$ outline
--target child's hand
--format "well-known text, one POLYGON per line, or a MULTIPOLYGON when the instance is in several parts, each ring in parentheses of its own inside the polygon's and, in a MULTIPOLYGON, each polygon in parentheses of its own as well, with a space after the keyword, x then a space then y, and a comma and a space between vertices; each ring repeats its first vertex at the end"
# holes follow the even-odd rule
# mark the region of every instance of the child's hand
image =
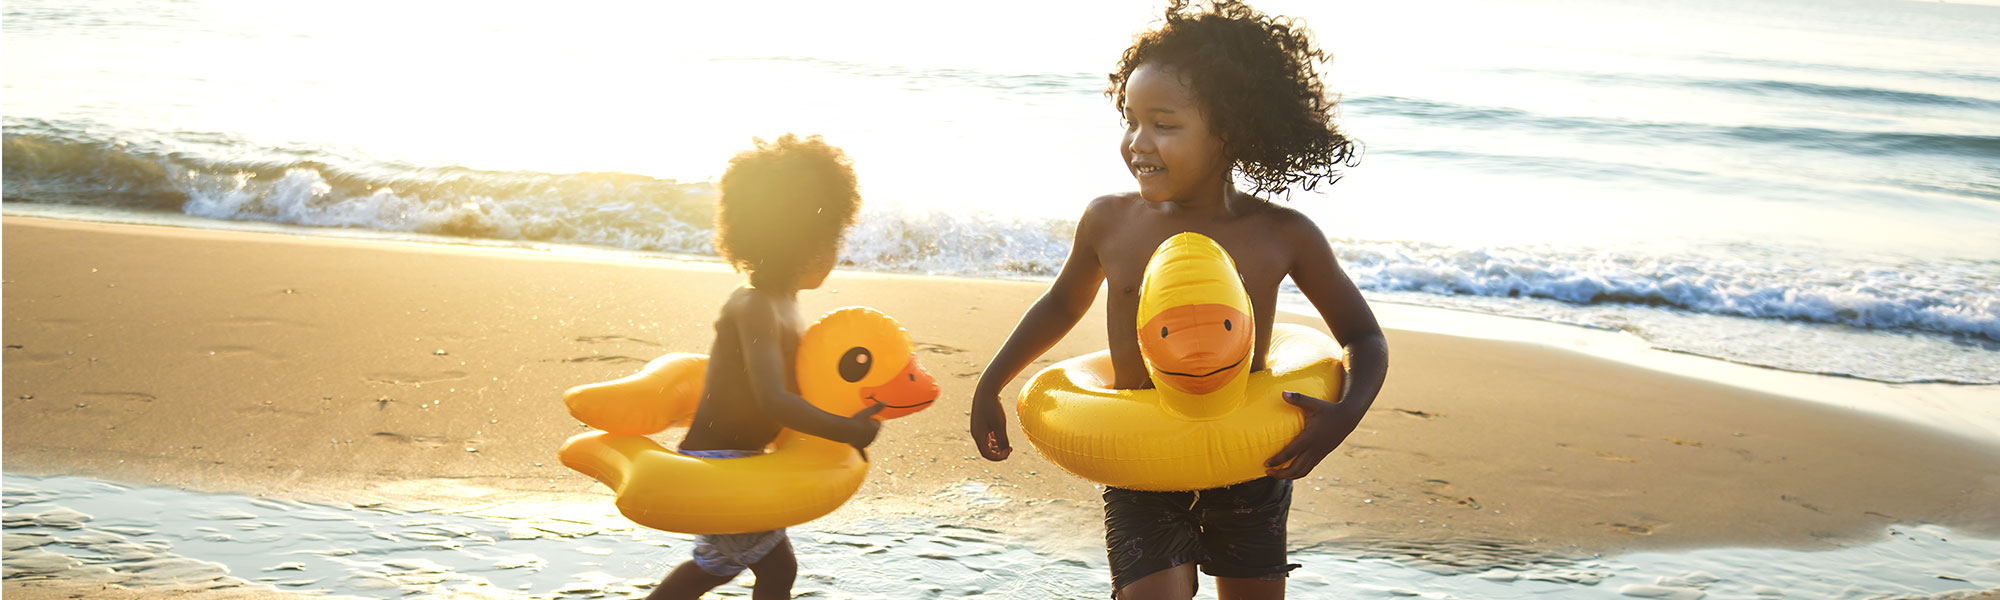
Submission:
POLYGON ((990 461, 1003 461, 1010 456, 1011 450, 1006 431, 1006 416, 997 397, 974 398, 970 419, 970 433, 974 443, 983 457, 990 461))
POLYGON ((875 414, 886 408, 886 404, 873 404, 859 411, 854 415, 847 418, 854 432, 846 442, 857 449, 864 461, 868 460, 865 448, 873 443, 879 432, 881 422, 873 418, 875 414))
POLYGON ((1304 417, 1304 427, 1296 437, 1266 462, 1268 476, 1283 479, 1299 479, 1309 474, 1330 452, 1338 447, 1358 425, 1361 415, 1349 415, 1337 404, 1292 392, 1285 392, 1281 395, 1286 401, 1300 408, 1304 417))

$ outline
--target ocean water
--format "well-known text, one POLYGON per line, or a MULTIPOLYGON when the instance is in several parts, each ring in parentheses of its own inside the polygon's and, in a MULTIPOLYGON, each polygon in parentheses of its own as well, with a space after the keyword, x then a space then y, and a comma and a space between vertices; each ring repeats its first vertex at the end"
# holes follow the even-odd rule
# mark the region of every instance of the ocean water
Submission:
MULTIPOLYGON (((1000 10, 908 1, 855 6, 753 1, 698 7, 592 2, 564 6, 367 1, 293 12, 235 0, 57 2, 12 0, 4 6, 4 208, 7 213, 213 227, 280 227, 323 233, 710 256, 711 183, 753 136, 820 133, 853 156, 868 206, 842 257, 847 268, 994 278, 1050 279, 1063 261, 1080 207, 1092 196, 1133 188, 1117 158, 1118 121, 1101 88, 1120 51, 1157 16, 1157 2, 1016 2, 1000 10)), ((2000 59, 2000 7, 1900 0, 1602 1, 1257 2, 1266 11, 1300 17, 1334 56, 1326 81, 1342 98, 1339 123, 1367 145, 1364 161, 1337 184, 1285 198, 1320 223, 1349 273, 1372 300, 1477 311, 1626 332, 1660 348, 1762 366, 1883 381, 2000 384, 2000 59)))
MULTIPOLYGON (((6 579, 17 581, 46 579, 140 587, 169 584, 200 589, 254 587, 343 598, 472 598, 512 600, 639 597, 692 551, 692 536, 635 528, 604 503, 473 506, 412 511, 376 504, 315 503, 132 486, 79 477, 37 477, 9 474, 4 477, 6 579)), ((1942 600, 1968 598, 2000 586, 2000 541, 1972 538, 1936 525, 1887 527, 1879 540, 1829 549, 1721 548, 1599 556, 1567 556, 1529 548, 1490 544, 1445 548, 1414 544, 1327 545, 1289 549, 1288 559, 1302 565, 1288 579, 1288 592, 1299 597, 1479 599, 1584 598, 1890 598, 1942 600)), ((1070 544, 1026 539, 970 524, 915 517, 870 516, 832 524, 823 520, 788 530, 801 564, 793 594, 817 598, 1102 598, 1111 587, 1102 551, 1077 552, 1070 544)), ((1023 503, 975 482, 963 482, 939 495, 1008 511, 1023 503)), ((748 597, 751 573, 713 592, 725 598, 748 597)), ((1215 599, 1214 586, 1206 584, 1196 598, 1215 599)))

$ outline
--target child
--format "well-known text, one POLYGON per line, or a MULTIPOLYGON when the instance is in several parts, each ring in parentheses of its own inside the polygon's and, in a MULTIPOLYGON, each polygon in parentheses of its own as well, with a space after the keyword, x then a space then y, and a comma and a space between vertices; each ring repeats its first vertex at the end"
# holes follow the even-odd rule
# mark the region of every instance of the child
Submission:
POLYGON ((1120 150, 1140 191, 1095 198, 1079 220, 1071 253, 1049 290, 1029 309, 977 383, 970 420, 973 440, 987 460, 1004 460, 1010 452, 999 395, 1004 386, 1072 329, 1094 301, 1100 283, 1109 290, 1106 321, 1117 389, 1152 387, 1138 345, 1136 310, 1143 272, 1155 248, 1171 235, 1191 231, 1213 238, 1231 254, 1253 303, 1256 341, 1251 370, 1264 369, 1279 284, 1288 276, 1318 311, 1344 349, 1345 382, 1337 400, 1285 394, 1305 415, 1304 431, 1266 462, 1268 476, 1234 486, 1191 492, 1150 492, 1105 488, 1107 543, 1116 595, 1122 598, 1191 598, 1197 587, 1194 564, 1215 577, 1219 596, 1225 598, 1282 598, 1286 573, 1285 527, 1292 481, 1306 475, 1355 428, 1381 387, 1387 368, 1386 340, 1363 298, 1338 265, 1324 234, 1303 214, 1254 195, 1276 193, 1295 183, 1307 188, 1339 178, 1338 166, 1358 164, 1354 146, 1331 122, 1332 107, 1311 64, 1324 58, 1305 31, 1232 0, 1217 0, 1208 10, 1189 14, 1186 0, 1173 0, 1161 29, 1144 34, 1125 52, 1108 90, 1127 125, 1120 150), (1250 182, 1250 193, 1237 190, 1236 173, 1250 182))
MULTIPOLYGON (((847 418, 819 410, 798 395, 793 360, 804 325, 796 304, 797 291, 819 287, 833 269, 842 236, 854 221, 860 202, 850 162, 843 152, 815 136, 802 140, 788 134, 771 143, 756 139, 756 148, 734 156, 720 183, 715 240, 719 253, 748 278, 749 285, 733 292, 722 307, 706 371, 703 395, 680 449, 683 454, 713 459, 761 455, 783 427, 865 448, 874 440, 880 426, 872 416, 883 408, 878 404, 847 418)), ((755 574, 754 599, 787 599, 796 573, 795 556, 784 529, 757 533, 697 536, 693 557, 670 572, 648 598, 696 598, 748 568, 755 574)))

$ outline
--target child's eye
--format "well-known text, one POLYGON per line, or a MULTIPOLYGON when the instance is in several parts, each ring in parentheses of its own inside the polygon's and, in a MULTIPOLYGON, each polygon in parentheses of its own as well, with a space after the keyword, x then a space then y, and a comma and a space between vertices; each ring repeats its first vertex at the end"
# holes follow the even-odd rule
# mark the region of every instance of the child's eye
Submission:
POLYGON ((1156 123, 1155 126, 1157 129, 1166 130, 1173 130, 1178 129, 1179 126, 1162 123, 1156 123))

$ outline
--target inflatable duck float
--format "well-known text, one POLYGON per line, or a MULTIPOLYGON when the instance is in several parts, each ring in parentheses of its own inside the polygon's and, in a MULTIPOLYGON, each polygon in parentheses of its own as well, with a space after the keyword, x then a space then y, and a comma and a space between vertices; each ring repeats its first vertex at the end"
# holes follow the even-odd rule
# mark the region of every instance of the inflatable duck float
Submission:
MULTIPOLYGON (((855 493, 865 479, 868 465, 853 446, 785 429, 765 455, 733 459, 696 458, 672 451, 644 436, 689 423, 702 396, 707 355, 676 353, 656 358, 633 375, 617 380, 574 387, 563 398, 572 416, 597 430, 570 437, 558 452, 562 463, 611 487, 619 512, 636 523, 660 530, 696 534, 746 533, 799 525, 830 513, 855 493)), ((874 404, 886 405, 874 418, 887 420, 927 408, 939 394, 935 381, 916 361, 910 336, 896 321, 873 309, 850 307, 828 313, 804 331, 795 358, 797 383, 802 397, 822 411, 849 417, 874 404)))
POLYGON ((1322 399, 1332 399, 1341 385, 1340 348, 1329 336, 1308 327, 1274 324, 1265 370, 1251 373, 1255 328, 1250 301, 1232 260, 1219 244, 1201 234, 1181 233, 1161 243, 1146 268, 1137 314, 1140 348, 1155 388, 1136 390, 1109 389, 1115 375, 1108 350, 1066 360, 1040 371, 1023 390, 1018 406, 1022 427, 1031 443, 1053 463, 1085 479, 1117 487, 1148 491, 1175 491, 1217 488, 1265 476, 1264 463, 1303 429, 1303 413, 1280 397, 1286 390, 1322 399))

